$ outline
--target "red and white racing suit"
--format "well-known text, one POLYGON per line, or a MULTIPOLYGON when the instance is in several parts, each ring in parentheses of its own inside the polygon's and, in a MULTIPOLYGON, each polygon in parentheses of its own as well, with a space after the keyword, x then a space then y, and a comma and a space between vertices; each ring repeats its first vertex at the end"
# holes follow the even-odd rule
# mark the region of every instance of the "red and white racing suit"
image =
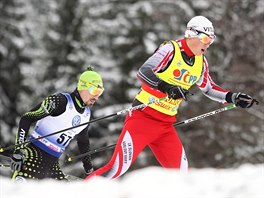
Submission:
MULTIPOLYGON (((123 129, 119 138, 113 155, 110 161, 104 166, 94 172, 85 179, 87 180, 95 176, 103 176, 112 179, 119 177, 127 171, 139 154, 146 146, 149 146, 159 163, 165 168, 175 168, 181 171, 188 171, 188 162, 181 142, 173 125, 176 120, 175 116, 179 105, 182 99, 163 102, 157 105, 151 105, 142 109, 134 111, 126 116, 123 129)), ((227 103, 226 96, 229 91, 221 88, 213 82, 209 74, 208 64, 204 56, 196 57, 193 54, 186 44, 185 38, 181 40, 168 42, 160 46, 156 51, 140 68, 138 72, 138 77, 142 82, 142 87, 135 99, 133 104, 136 105, 147 102, 152 97, 157 100, 167 95, 157 90, 159 80, 161 79, 178 86, 182 86, 184 89, 188 89, 195 84, 199 87, 206 96, 218 102, 227 103)))

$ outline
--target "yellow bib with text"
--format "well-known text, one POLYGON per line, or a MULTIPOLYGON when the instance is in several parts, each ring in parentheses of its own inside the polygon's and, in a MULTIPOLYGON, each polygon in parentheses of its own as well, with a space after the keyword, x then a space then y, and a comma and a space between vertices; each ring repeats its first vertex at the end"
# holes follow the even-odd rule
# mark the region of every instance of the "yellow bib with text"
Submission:
MULTIPOLYGON (((173 85, 182 87, 183 89, 187 90, 194 84, 198 81, 200 77, 202 72, 203 62, 203 56, 195 56, 195 61, 192 66, 188 65, 183 59, 178 45, 175 41, 171 41, 174 47, 174 56, 170 64, 165 71, 156 74, 159 78, 168 83, 173 85)), ((167 95, 158 90, 152 88, 148 86, 142 86, 141 90, 136 97, 136 99, 145 104, 151 101, 156 100, 154 101, 160 100, 160 102, 149 105, 152 108, 158 111, 168 115, 176 115, 179 106, 183 99, 172 100, 174 99, 165 99, 163 100, 161 99, 167 97, 167 95)))

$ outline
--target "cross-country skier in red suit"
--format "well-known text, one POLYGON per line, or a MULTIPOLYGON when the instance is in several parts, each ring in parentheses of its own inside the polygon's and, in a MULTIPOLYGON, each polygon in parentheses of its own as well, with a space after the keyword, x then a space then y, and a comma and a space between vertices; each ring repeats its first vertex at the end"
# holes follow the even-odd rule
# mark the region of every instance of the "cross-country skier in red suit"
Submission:
POLYGON ((209 74, 208 64, 204 54, 209 46, 214 42, 215 37, 213 25, 208 19, 202 16, 196 16, 189 21, 185 33, 185 38, 175 41, 173 40, 162 44, 156 51, 140 68, 138 72, 138 78, 142 81, 142 85, 141 89, 133 101, 133 106, 167 97, 167 99, 162 100, 158 103, 150 105, 140 110, 136 110, 127 115, 122 132, 119 138, 113 155, 111 159, 106 165, 94 172, 85 179, 88 180, 95 176, 103 176, 112 179, 119 177, 127 171, 142 150, 148 145, 163 168, 174 168, 184 172, 188 170, 188 161, 182 144, 173 125, 176 120, 175 116, 178 108, 182 100, 186 100, 189 95, 188 89, 192 86, 197 85, 206 96, 213 100, 223 103, 233 103, 242 108, 248 108, 252 106, 256 100, 244 93, 234 93, 220 87, 213 82, 209 74))

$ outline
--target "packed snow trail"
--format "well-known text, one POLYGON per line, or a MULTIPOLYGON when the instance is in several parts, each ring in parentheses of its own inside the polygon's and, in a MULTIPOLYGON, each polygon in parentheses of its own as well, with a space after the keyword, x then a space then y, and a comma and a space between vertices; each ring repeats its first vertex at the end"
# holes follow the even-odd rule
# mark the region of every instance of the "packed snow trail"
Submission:
POLYGON ((179 173, 177 170, 170 170, 159 167, 151 167, 131 172, 116 180, 107 180, 101 177, 94 178, 88 182, 80 181, 73 181, 68 183, 48 180, 40 181, 34 181, 18 184, 11 182, 9 178, 0 177, 0 198, 34 198, 39 195, 47 197, 62 197, 66 198, 77 197, 85 197, 100 198, 104 197, 111 198, 137 198, 139 197, 150 198, 170 197, 191 198, 261 198, 264 194, 263 184, 264 178, 264 164, 257 165, 245 164, 238 168, 234 169, 215 169, 211 168, 197 169, 190 169, 188 174, 179 173))

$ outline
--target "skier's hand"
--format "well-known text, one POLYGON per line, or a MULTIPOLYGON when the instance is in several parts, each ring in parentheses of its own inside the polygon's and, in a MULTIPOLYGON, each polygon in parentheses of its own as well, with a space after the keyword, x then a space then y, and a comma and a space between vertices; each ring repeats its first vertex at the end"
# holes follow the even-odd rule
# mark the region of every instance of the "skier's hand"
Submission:
POLYGON ((173 86, 168 90, 167 95, 168 93, 168 98, 171 98, 175 100, 178 99, 183 98, 186 102, 187 100, 187 96, 190 94, 189 91, 185 90, 178 86, 173 86))
POLYGON ((85 173, 87 176, 93 172, 95 170, 92 168, 88 170, 85 170, 85 173))
POLYGON ((15 171, 16 169, 16 171, 20 171, 22 167, 22 165, 25 160, 25 153, 24 149, 18 149, 20 150, 15 150, 11 158, 11 169, 15 171))
POLYGON ((248 108, 253 107, 251 106, 255 103, 258 105, 259 102, 255 99, 254 99, 250 96, 244 93, 238 92, 240 93, 233 93, 232 98, 233 103, 237 106, 241 107, 242 108, 248 108))
POLYGON ((189 95, 193 95, 189 93, 189 91, 183 89, 179 86, 175 86, 167 83, 167 82, 161 80, 158 84, 158 89, 164 93, 168 94, 168 97, 174 99, 174 100, 182 98, 186 101, 187 101, 187 96, 189 95))
POLYGON ((87 160, 83 160, 83 165, 85 172, 86 175, 88 175, 92 173, 94 171, 93 166, 91 162, 91 158, 89 157, 87 158, 90 160, 85 159, 87 160))

